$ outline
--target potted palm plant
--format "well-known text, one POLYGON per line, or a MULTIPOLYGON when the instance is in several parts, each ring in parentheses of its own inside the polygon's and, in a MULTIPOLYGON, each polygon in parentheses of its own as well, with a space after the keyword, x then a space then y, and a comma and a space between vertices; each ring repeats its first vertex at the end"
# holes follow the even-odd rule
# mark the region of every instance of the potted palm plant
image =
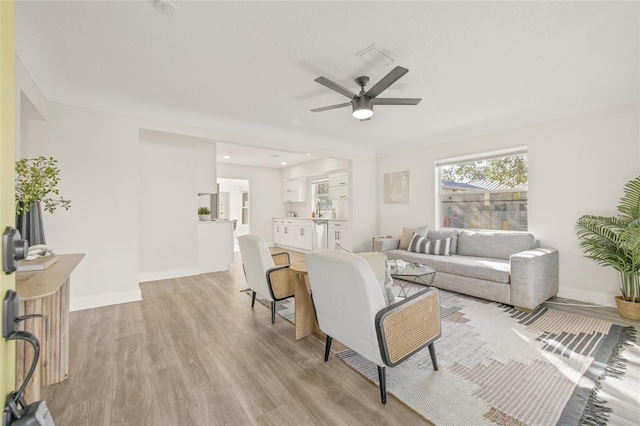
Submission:
POLYGON ((206 207, 199 207, 198 210, 199 219, 202 221, 208 221, 210 218, 210 214, 211 212, 210 208, 206 207))
POLYGON ((42 218, 42 207, 51 214, 59 207, 69 210, 71 201, 62 197, 58 188, 60 170, 57 166, 57 161, 52 157, 42 157, 18 160, 15 166, 16 176, 15 180, 16 226, 24 239, 28 240, 30 245, 45 244, 44 232, 42 218))
POLYGON ((624 317, 640 321, 640 175, 634 179, 626 183, 623 196, 617 208, 619 214, 615 216, 605 216, 585 215, 579 218, 575 227, 580 245, 587 257, 595 261, 602 266, 612 267, 620 273, 621 279, 621 295, 615 298, 619 314, 624 317))

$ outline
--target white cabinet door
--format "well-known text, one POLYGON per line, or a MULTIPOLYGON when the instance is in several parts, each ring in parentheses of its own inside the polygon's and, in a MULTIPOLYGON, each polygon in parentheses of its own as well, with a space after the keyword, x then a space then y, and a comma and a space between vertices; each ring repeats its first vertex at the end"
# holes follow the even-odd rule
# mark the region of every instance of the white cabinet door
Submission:
POLYGON ((329 183, 330 187, 332 187, 347 186, 349 183, 348 174, 349 173, 345 172, 343 173, 333 174, 329 175, 329 183))
POLYGON ((344 222, 330 222, 328 229, 328 241, 329 239, 328 248, 331 249, 335 249, 337 242, 344 248, 348 250, 352 250, 352 238, 349 224, 344 222))
POLYGON ((329 196, 331 200, 346 199, 348 198, 348 187, 330 187, 329 192, 329 196))
POLYGON ((280 229, 281 227, 278 221, 274 221, 273 226, 273 240, 274 244, 280 244, 281 242, 281 238, 280 229))
POLYGON ((329 196, 331 200, 347 199, 348 197, 349 177, 347 172, 329 175, 329 196))
POLYGON ((298 192, 283 192, 282 195, 282 202, 296 202, 300 201, 298 192))
POLYGON ((311 226, 296 226, 295 229, 296 240, 295 243, 295 247, 306 250, 312 250, 312 230, 311 226))
POLYGON ((291 241, 291 238, 288 238, 289 232, 289 228, 291 228, 290 224, 287 224, 287 220, 278 219, 273 221, 274 233, 274 243, 281 245, 289 245, 289 241, 291 241))
POLYGON ((307 178, 298 178, 288 181, 282 182, 282 202, 302 202, 306 201, 307 185, 307 178))
POLYGON ((295 229, 294 231, 295 226, 293 226, 289 223, 288 223, 283 224, 281 243, 283 245, 289 246, 293 246, 295 243, 295 229))

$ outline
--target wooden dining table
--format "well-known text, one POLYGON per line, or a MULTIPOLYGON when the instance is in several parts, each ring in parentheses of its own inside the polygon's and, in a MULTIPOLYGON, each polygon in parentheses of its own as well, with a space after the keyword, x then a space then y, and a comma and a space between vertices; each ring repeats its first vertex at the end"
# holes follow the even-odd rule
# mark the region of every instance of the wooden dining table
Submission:
POLYGON ((311 296, 311 289, 309 281, 307 269, 304 260, 290 264, 290 269, 297 277, 294 290, 295 304, 295 337, 297 341, 314 333, 321 333, 317 323, 315 311, 311 296))

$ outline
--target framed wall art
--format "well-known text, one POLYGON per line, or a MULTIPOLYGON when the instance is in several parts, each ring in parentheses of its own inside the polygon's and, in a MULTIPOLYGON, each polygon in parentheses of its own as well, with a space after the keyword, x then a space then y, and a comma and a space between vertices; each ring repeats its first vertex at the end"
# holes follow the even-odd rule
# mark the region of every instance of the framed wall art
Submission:
POLYGON ((411 203, 411 187, 410 170, 400 172, 388 173, 384 174, 384 204, 397 203, 411 203))

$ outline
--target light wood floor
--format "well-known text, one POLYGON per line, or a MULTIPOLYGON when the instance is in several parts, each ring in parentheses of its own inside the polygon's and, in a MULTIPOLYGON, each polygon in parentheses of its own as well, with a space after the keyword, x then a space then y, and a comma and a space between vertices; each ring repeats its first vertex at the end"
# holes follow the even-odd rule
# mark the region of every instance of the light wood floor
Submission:
MULTIPOLYGON (((43 395, 57 425, 241 425, 260 424, 405 425, 430 424, 389 394, 387 405, 380 404, 378 388, 335 357, 323 363, 324 342, 311 337, 295 342, 293 325, 279 316, 272 326, 268 308, 258 303, 251 310, 249 295, 240 291, 247 287, 238 256, 230 271, 141 284, 143 301, 70 313, 70 376, 66 381, 44 388, 43 395)), ((639 323, 623 320, 612 310, 598 310, 550 305, 548 306, 603 318, 625 325, 639 323)), ((303 255, 292 253, 291 261, 303 260, 303 255)))
POLYGON ((385 406, 380 403, 378 388, 335 357, 323 362, 324 343, 311 336, 295 342, 293 325, 279 316, 272 326, 268 308, 258 303, 251 309, 249 295, 240 291, 246 286, 240 262, 236 261, 230 271, 141 284, 143 301, 70 313, 70 375, 66 381, 43 388, 43 395, 57 425, 239 425, 262 424, 292 425, 429 424, 390 395, 385 406))

